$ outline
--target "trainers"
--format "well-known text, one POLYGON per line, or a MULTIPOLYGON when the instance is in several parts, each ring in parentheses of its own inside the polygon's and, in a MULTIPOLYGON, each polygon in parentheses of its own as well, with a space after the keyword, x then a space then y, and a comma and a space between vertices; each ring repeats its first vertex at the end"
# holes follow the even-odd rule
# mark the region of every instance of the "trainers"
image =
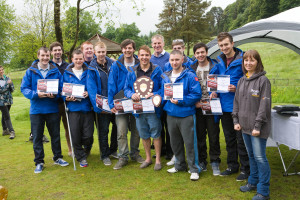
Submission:
POLYGON ((171 173, 175 173, 179 171, 174 167, 172 168, 167 170, 167 172, 171 173))
POLYGON ((43 136, 43 143, 48 143, 49 141, 49 140, 44 134, 43 136))
POLYGON ((65 161, 61 158, 58 158, 54 163, 55 165, 59 165, 65 167, 63 166, 68 166, 69 164, 69 163, 65 161))
POLYGON ((228 168, 219 175, 221 176, 227 176, 238 172, 238 170, 234 171, 230 168, 228 168))
POLYGON ((5 130, 4 129, 2 135, 5 136, 6 135, 10 135, 10 133, 8 129, 5 130))
POLYGON ((127 160, 123 158, 119 158, 118 162, 117 163, 113 168, 113 169, 117 170, 122 168, 123 167, 128 164, 128 161, 127 160))
POLYGON ((134 155, 136 156, 131 157, 131 160, 135 161, 142 164, 145 160, 138 154, 134 155))
POLYGON ((30 132, 29 141, 33 142, 33 136, 30 132))
POLYGON ((103 164, 107 166, 111 165, 112 164, 110 159, 109 158, 109 157, 103 159, 103 164))
POLYGON ((207 171, 207 168, 204 162, 201 162, 199 165, 199 166, 201 169, 201 171, 207 171))
POLYGON ((16 132, 12 131, 11 130, 9 139, 14 139, 15 137, 15 133, 16 132))
POLYGON ((172 159, 168 162, 166 164, 167 166, 171 166, 175 164, 175 155, 173 155, 172 159))
POLYGON ((211 165, 212 165, 213 175, 215 176, 219 176, 221 173, 219 167, 219 163, 217 162, 212 162, 211 165))
POLYGON ((144 161, 140 166, 140 168, 145 168, 151 165, 152 163, 152 161, 148 162, 144 161))
POLYGON ((195 181, 197 181, 199 178, 199 174, 197 173, 191 173, 190 180, 195 181))
POLYGON ((42 163, 38 163, 40 164, 37 164, 35 169, 34 172, 34 173, 38 174, 36 173, 41 173, 44 167, 42 166, 45 164, 42 163))
POLYGON ((236 179, 236 181, 242 181, 247 180, 249 175, 247 173, 243 172, 242 171, 236 179))
POLYGON ((119 159, 119 157, 117 151, 114 152, 109 155, 114 158, 119 159))
POLYGON ((154 170, 157 171, 161 170, 162 169, 162 165, 159 163, 160 164, 156 163, 154 167, 154 170))
POLYGON ((257 187, 256 186, 249 183, 245 184, 247 185, 241 186, 240 187, 240 191, 243 192, 247 192, 252 191, 257 189, 257 187))
POLYGON ((85 160, 80 161, 80 167, 88 167, 88 163, 87 160, 83 159, 85 160))
POLYGON ((264 196, 258 193, 251 199, 254 200, 267 200, 271 198, 268 196, 264 196))

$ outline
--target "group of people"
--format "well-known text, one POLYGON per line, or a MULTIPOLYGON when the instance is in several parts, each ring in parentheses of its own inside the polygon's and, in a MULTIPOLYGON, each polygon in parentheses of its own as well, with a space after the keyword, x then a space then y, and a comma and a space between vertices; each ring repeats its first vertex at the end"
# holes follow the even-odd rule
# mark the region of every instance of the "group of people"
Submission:
MULTIPOLYGON (((87 159, 93 145, 94 122, 97 128, 101 159, 106 166, 111 165, 110 155, 119 159, 113 169, 118 170, 126 166, 130 159, 135 162, 141 163, 140 168, 146 168, 152 164, 151 147, 151 138, 155 149, 155 159, 154 170, 162 170, 161 156, 165 156, 170 161, 166 164, 174 167, 167 170, 170 174, 182 171, 189 171, 191 180, 198 180, 200 172, 208 170, 206 137, 208 134, 210 162, 214 176, 227 176, 240 172, 236 180, 241 181, 248 179, 247 184, 239 188, 243 192, 257 190, 257 194, 252 199, 269 199, 270 168, 265 154, 266 146, 266 140, 270 131, 271 90, 258 51, 250 50, 246 52, 234 47, 233 37, 228 33, 222 31, 217 38, 221 52, 216 61, 208 56, 208 47, 203 43, 198 43, 193 47, 194 59, 187 57, 184 53, 184 41, 180 39, 173 40, 171 53, 164 51, 164 38, 160 35, 153 35, 152 40, 153 54, 148 46, 144 45, 138 49, 138 55, 134 54, 136 47, 134 40, 126 39, 121 44, 122 54, 116 61, 106 56, 107 48, 103 42, 98 42, 95 46, 89 42, 84 42, 79 49, 72 52, 72 63, 68 64, 62 60, 63 47, 57 41, 50 45, 50 49, 41 46, 37 54, 38 58, 26 72, 21 85, 21 91, 31 102, 30 112, 31 128, 36 167, 34 173, 42 172, 44 165, 44 153, 42 140, 45 122, 48 129, 51 140, 54 164, 65 166, 69 165, 63 158, 61 151, 60 134, 60 117, 63 118, 67 142, 69 140, 68 125, 75 156, 81 167, 88 167, 87 159), (162 100, 161 104, 155 108, 155 112, 134 114, 130 113, 118 114, 114 103, 115 99, 129 98, 135 101, 141 100, 140 94, 136 92, 134 84, 137 79, 146 76, 153 81, 153 91, 147 94, 147 99, 157 95, 161 96, 162 100), (209 92, 207 85, 207 74, 230 75, 230 84, 226 93, 209 92), (223 115, 203 115, 200 99, 220 98, 223 115), (58 94, 40 92, 36 91, 38 79, 59 79, 58 94), (164 87, 167 83, 183 85, 183 100, 176 99, 164 100, 164 87), (81 99, 73 96, 61 96, 63 83, 68 83, 84 85, 85 89, 81 99), (227 169, 221 172, 219 166, 221 161, 219 136, 220 132, 219 123, 220 119, 225 137, 227 156, 227 169), (96 102, 97 94, 108 98, 109 112, 98 107, 96 102), (139 149, 140 137, 145 150, 146 158, 142 158, 139 149), (110 122, 112 124, 110 145, 108 140, 110 122), (131 133, 130 145, 127 138, 128 129, 131 133), (54 59, 50 61, 50 53, 54 59)), ((69 155, 73 154, 69 142, 69 155)))

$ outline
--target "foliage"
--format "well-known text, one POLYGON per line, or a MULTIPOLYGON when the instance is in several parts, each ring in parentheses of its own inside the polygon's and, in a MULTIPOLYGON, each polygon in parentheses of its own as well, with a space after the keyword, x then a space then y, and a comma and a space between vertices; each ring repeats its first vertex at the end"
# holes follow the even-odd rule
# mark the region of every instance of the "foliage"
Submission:
POLYGON ((289 9, 299 6, 300 6, 300 0, 280 0, 279 11, 282 12, 289 9))

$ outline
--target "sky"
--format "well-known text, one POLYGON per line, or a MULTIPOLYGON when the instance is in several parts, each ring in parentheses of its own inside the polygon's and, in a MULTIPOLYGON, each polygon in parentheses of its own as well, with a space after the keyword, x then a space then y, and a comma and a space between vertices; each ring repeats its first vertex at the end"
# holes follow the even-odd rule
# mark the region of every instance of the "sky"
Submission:
MULTIPOLYGON (((132 9, 132 4, 127 0, 123 0, 121 4, 116 6, 120 7, 120 11, 113 10, 114 14, 118 16, 115 19, 115 27, 119 27, 119 23, 130 24, 135 22, 137 26, 141 31, 143 35, 147 34, 151 31, 156 31, 157 29, 155 25, 159 23, 159 14, 164 8, 163 0, 144 0, 144 6, 145 10, 141 13, 140 17, 136 15, 136 10, 132 9)), ((12 1, 8 0, 7 2, 11 5, 16 9, 16 13, 22 13, 24 9, 24 0, 16 0, 12 1)), ((228 5, 236 1, 234 0, 211 0, 211 7, 216 6, 221 7, 223 10, 228 5)), ((76 0, 70 0, 71 5, 76 6, 76 0)), ((101 27, 103 31, 106 28, 101 27)), ((209 7, 208 11, 211 9, 209 7)), ((139 1, 137 0, 137 2, 141 2, 139 1)))

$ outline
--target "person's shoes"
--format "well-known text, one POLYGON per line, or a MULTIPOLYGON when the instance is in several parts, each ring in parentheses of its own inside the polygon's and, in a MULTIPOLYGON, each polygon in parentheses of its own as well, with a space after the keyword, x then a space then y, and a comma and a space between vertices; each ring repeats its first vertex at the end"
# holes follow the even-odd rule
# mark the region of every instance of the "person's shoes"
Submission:
POLYGON ((243 192, 248 192, 256 190, 258 188, 256 186, 248 183, 246 185, 242 186, 240 186, 240 191, 243 192))
POLYGON ((242 171, 236 179, 236 181, 242 181, 247 180, 249 175, 247 173, 243 172, 242 171))
POLYGON ((258 193, 251 199, 254 200, 267 200, 271 198, 268 196, 264 196, 258 193))
POLYGON ((30 132, 29 141, 32 142, 33 142, 33 136, 30 132))
POLYGON ((49 140, 44 134, 43 136, 43 143, 48 143, 49 141, 49 140))
POLYGON ((162 168, 162 167, 161 163, 158 164, 157 162, 154 167, 154 170, 157 171, 161 170, 162 168))
POLYGON ((41 173, 42 172, 44 167, 43 168, 44 163, 41 163, 37 164, 35 169, 34 172, 34 173, 38 174, 36 173, 41 173))
POLYGON ((6 135, 10 135, 10 133, 8 129, 5 130, 4 129, 2 135, 5 136, 6 135))
POLYGON ((174 167, 169 169, 166 171, 170 173, 175 173, 179 171, 174 167))
POLYGON ((175 164, 175 155, 173 155, 172 159, 168 162, 166 164, 167 166, 171 166, 175 164))
POLYGON ((228 168, 219 175, 221 176, 227 176, 238 172, 238 170, 233 170, 230 168, 228 168))
POLYGON ((119 157, 117 151, 114 152, 109 155, 114 158, 119 159, 119 157))
POLYGON ((219 176, 221 173, 219 167, 219 163, 217 162, 212 162, 211 165, 212 165, 213 175, 215 176, 219 176))
POLYGON ((133 156, 132 155, 131 160, 132 160, 142 164, 145 160, 138 154, 137 154, 133 156))
POLYGON ((110 159, 109 158, 108 156, 107 158, 105 158, 102 160, 104 164, 104 165, 108 166, 112 164, 110 159))
POLYGON ((119 158, 118 162, 116 164, 113 168, 113 169, 117 170, 122 168, 123 167, 128 164, 128 161, 127 160, 123 158, 119 158))
POLYGON ((207 168, 204 162, 201 162, 199 165, 199 166, 201 169, 201 171, 207 171, 207 168))
POLYGON ((144 161, 140 166, 140 168, 145 168, 151 165, 152 163, 152 161, 148 162, 144 161))
POLYGON ((65 161, 61 158, 58 158, 54 163, 55 165, 59 165, 65 167, 63 166, 68 166, 69 164, 69 163, 65 161))
POLYGON ((173 154, 167 154, 165 157, 166 160, 171 160, 173 158, 173 154))
POLYGON ((80 163, 80 167, 88 167, 88 163, 87 160, 83 159, 85 160, 81 160, 80 163))
POLYGON ((15 137, 15 133, 16 132, 12 131, 11 130, 9 139, 14 139, 15 137))
POLYGON ((191 173, 190 180, 195 181, 197 181, 199 178, 199 174, 197 173, 191 173))

